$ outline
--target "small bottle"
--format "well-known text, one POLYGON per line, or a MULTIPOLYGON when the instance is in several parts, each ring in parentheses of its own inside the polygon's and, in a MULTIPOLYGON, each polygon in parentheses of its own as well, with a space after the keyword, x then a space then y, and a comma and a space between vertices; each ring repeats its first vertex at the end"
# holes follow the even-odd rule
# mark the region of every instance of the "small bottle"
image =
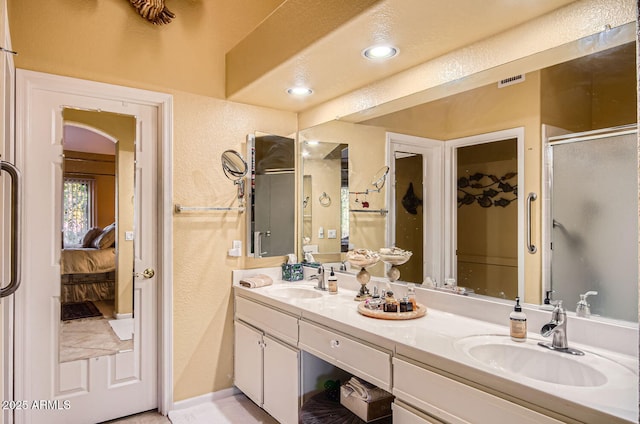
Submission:
POLYGON ((514 311, 510 313, 510 335, 512 340, 518 342, 522 342, 526 340, 527 334, 527 330, 526 315, 523 311, 519 303, 520 300, 519 297, 516 297, 516 304, 514 308, 514 311))
POLYGON ((413 307, 411 302, 409 301, 408 297, 405 296, 400 302, 399 304, 400 312, 411 312, 413 311, 413 307))
POLYGON ((338 292, 338 288, 337 277, 335 276, 334 269, 332 266, 331 269, 330 275, 328 279, 328 288, 329 294, 337 294, 338 292))
POLYGON ((415 290, 415 285, 412 283, 408 283, 407 287, 408 287, 407 293, 407 297, 409 301, 412 305, 412 311, 416 311, 417 310, 417 306, 415 290))
POLYGON ((386 290, 385 302, 383 308, 384 312, 398 312, 398 303, 394 297, 393 292, 388 290, 387 292, 386 290))

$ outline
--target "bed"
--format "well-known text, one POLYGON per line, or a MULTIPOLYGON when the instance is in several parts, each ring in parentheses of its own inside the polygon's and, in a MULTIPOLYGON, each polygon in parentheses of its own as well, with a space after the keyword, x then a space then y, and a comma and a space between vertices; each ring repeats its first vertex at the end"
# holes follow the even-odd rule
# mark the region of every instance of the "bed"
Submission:
POLYGON ((61 255, 61 301, 64 303, 88 301, 111 300, 115 299, 115 267, 116 263, 115 240, 115 224, 102 228, 92 228, 85 235, 81 245, 77 247, 69 247, 62 250, 61 255))

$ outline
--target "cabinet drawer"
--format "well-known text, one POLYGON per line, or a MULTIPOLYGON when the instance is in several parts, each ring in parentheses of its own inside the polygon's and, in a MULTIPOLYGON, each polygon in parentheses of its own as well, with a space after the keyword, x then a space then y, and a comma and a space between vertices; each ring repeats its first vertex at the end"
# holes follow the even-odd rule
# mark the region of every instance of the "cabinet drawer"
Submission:
POLYGON ((390 353, 382 351, 355 340, 309 323, 300 320, 300 335, 299 348, 304 350, 346 371, 364 379, 385 390, 391 391, 391 357, 390 353))
POLYGON ((560 424, 561 422, 506 400, 469 386, 394 357, 394 384, 393 393, 398 399, 416 407, 439 419, 454 424, 463 423, 483 424, 481 423, 502 424, 522 423, 527 424, 560 424))
POLYGON ((392 404, 393 418, 393 424, 443 424, 443 422, 435 419, 424 414, 414 410, 398 401, 396 401, 392 404))
POLYGON ((238 296, 235 296, 235 310, 236 318, 246 322, 259 329, 280 339, 296 347, 298 340, 298 319, 295 317, 238 296))

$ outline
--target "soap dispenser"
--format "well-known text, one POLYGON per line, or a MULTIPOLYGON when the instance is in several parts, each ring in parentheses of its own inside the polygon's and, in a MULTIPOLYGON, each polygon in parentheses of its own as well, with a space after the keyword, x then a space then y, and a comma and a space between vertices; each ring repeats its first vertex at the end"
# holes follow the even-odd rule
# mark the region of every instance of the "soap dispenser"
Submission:
POLYGON ((555 307, 551 302, 551 293, 555 292, 552 290, 546 290, 545 293, 545 299, 543 300, 543 304, 539 306, 539 309, 542 310, 552 311, 555 307))
POLYGON ((580 294, 580 299, 577 304, 576 309, 576 316, 580 317, 584 317, 586 318, 590 317, 590 306, 587 301, 587 297, 591 295, 596 295, 599 293, 596 291, 589 291, 584 294, 580 294))
POLYGON ((517 342, 521 342, 526 341, 527 331, 526 314, 522 312, 522 308, 519 302, 520 298, 516 296, 516 304, 513 311, 510 315, 510 335, 512 340, 517 342))
POLYGON ((338 292, 338 283, 337 278, 334 272, 334 268, 332 266, 331 269, 330 275, 328 279, 328 290, 330 294, 337 294, 338 292))

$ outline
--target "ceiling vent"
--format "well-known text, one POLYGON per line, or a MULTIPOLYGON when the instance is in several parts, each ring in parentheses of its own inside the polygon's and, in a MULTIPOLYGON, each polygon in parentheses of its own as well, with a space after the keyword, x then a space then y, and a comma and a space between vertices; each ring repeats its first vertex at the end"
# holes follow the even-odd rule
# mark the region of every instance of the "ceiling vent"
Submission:
POLYGON ((501 88, 519 83, 524 82, 525 78, 525 74, 521 74, 517 75, 500 80, 498 84, 498 88, 501 88))

